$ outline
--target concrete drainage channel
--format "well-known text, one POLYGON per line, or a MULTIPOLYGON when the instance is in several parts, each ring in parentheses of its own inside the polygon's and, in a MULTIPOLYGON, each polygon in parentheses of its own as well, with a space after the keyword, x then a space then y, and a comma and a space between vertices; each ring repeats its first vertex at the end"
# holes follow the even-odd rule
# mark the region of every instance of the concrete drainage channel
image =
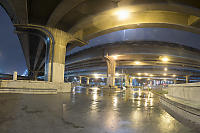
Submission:
POLYGON ((198 109, 179 103, 178 103, 169 99, 165 97, 160 95, 160 102, 162 107, 171 115, 176 119, 180 121, 182 123, 190 127, 191 127, 196 130, 200 131, 200 109, 198 109))

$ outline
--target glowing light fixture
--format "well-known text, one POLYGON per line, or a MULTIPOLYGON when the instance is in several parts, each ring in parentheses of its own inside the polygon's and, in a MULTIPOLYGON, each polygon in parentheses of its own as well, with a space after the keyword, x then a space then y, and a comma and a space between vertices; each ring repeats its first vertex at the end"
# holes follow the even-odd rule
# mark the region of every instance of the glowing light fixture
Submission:
POLYGON ((163 76, 167 76, 166 72, 165 74, 164 72, 163 76))
POLYGON ((137 73, 137 75, 141 75, 141 73, 137 73))
POLYGON ((118 55, 113 55, 114 56, 112 56, 114 60, 115 58, 115 61, 118 57, 118 55))
POLYGON ((119 73, 115 73, 115 76, 119 76, 120 74, 119 73))
POLYGON ((150 80, 150 78, 146 79, 149 80, 150 80))
POLYGON ((149 76, 153 77, 155 75, 151 74, 149 76))
POLYGON ((130 14, 128 10, 120 10, 116 11, 116 14, 119 20, 124 20, 128 18, 130 14))
POLYGON ((145 76, 148 76, 150 74, 146 73, 145 72, 145 76))
POLYGON ((160 59, 164 62, 168 62, 169 60, 169 58, 167 57, 163 57, 160 59))
POLYGON ((174 77, 176 77, 176 75, 171 75, 174 77))
POLYGON ((142 64, 140 63, 142 62, 138 61, 133 62, 137 65, 142 64))
POLYGON ((166 67, 165 66, 164 71, 167 71, 169 69, 166 67))
POLYGON ((138 79, 142 79, 142 77, 138 77, 138 79))
POLYGON ((93 74, 96 79, 99 78, 99 74, 93 74))

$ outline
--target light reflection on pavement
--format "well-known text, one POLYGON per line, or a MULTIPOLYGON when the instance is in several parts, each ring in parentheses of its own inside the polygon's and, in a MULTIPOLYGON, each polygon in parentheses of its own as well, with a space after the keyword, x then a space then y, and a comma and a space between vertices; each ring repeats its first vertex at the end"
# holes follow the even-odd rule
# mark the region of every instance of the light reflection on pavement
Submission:
POLYGON ((71 93, 66 93, 54 95, 35 95, 13 94, 1 94, 0 99, 1 110, 0 111, 0 133, 71 133, 195 133, 193 130, 185 126, 176 120, 163 109, 159 106, 159 98, 151 92, 139 90, 135 91, 126 90, 122 92, 114 92, 108 89, 100 89, 96 87, 90 88, 85 88, 79 87, 73 89, 71 93))
MULTIPOLYGON (((76 97, 81 99, 83 105, 81 107, 86 111, 84 115, 85 115, 82 125, 84 125, 85 129, 82 129, 82 132, 106 132, 108 133, 113 132, 122 133, 134 133, 132 132, 141 133, 189 133, 193 131, 190 128, 186 127, 176 120, 171 116, 164 110, 159 106, 159 98, 151 92, 139 90, 137 91, 125 91, 116 93, 108 90, 103 90, 95 87, 91 88, 82 89, 82 93, 75 93, 76 97)), ((73 95, 72 98, 73 100, 73 95)))

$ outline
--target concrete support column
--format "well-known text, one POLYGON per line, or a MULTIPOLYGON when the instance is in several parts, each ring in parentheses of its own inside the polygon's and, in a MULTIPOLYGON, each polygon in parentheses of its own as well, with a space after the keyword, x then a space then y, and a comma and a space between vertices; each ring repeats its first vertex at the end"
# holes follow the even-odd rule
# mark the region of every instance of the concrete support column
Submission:
POLYGON ((49 32, 53 35, 54 41, 54 47, 53 44, 50 46, 49 61, 48 67, 49 65, 48 74, 48 81, 57 82, 64 82, 64 78, 65 64, 66 48, 67 44, 71 39, 71 36, 63 31, 57 29, 51 28, 47 28, 49 32), (52 51, 54 52, 51 52, 52 51))
POLYGON ((50 61, 49 64, 49 68, 48 81, 57 82, 64 82, 64 77, 65 63, 66 47, 67 46, 59 45, 55 45, 54 48, 54 55, 53 62, 50 61), (50 80, 50 76, 52 76, 52 80, 50 80), (51 74, 51 69, 53 69, 52 73, 51 74), (50 67, 53 66, 53 68, 50 67))
POLYGON ((176 84, 176 79, 174 79, 174 84, 176 84))
POLYGON ((38 25, 26 24, 15 24, 17 34, 18 33, 26 33, 39 36, 44 40, 46 45, 45 64, 45 81, 56 82, 64 82, 65 59, 66 51, 66 45, 70 42, 76 43, 78 45, 83 45, 87 43, 81 40, 83 35, 81 34, 77 34, 74 36, 63 31, 55 28, 38 25))
POLYGON ((128 86, 129 88, 130 84, 130 79, 128 74, 126 74, 125 77, 125 86, 128 86))
POLYGON ((81 85, 82 81, 82 76, 79 76, 79 82, 81 85))
POLYGON ((186 75, 186 83, 189 83, 189 75, 186 75))
POLYGON ((37 80, 38 72, 39 71, 35 71, 33 74, 33 80, 37 80))
POLYGON ((133 86, 133 79, 135 79, 131 77, 130 80, 130 86, 133 86))
POLYGON ((115 86, 115 75, 116 61, 112 58, 108 56, 105 57, 107 64, 107 85, 110 86, 115 86))
POLYGON ((89 85, 89 82, 90 78, 88 76, 87 79, 86 84, 89 85))

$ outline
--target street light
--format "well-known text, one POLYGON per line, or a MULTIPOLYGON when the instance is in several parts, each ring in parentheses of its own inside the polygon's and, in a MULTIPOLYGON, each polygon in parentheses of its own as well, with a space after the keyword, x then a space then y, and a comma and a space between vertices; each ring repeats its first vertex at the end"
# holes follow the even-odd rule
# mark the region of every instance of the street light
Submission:
POLYGON ((136 74, 140 76, 141 74, 142 73, 138 73, 136 74))
POLYGON ((117 15, 119 20, 124 20, 128 18, 130 14, 128 10, 118 10, 117 12, 116 10, 116 15, 117 15))
POLYGON ((99 77, 99 74, 93 74, 96 79, 100 78, 99 77))
POLYGON ((167 76, 166 72, 165 74, 164 72, 163 76, 167 76))
POLYGON ((115 58, 115 61, 118 57, 118 55, 113 55, 114 56, 112 56, 114 60, 115 58))
POLYGON ((142 64, 140 63, 142 62, 138 61, 133 62, 137 65, 142 64))
POLYGON ((171 75, 174 77, 176 77, 176 75, 171 75))
POLYGON ((161 57, 161 60, 164 62, 168 62, 169 60, 169 58, 167 57, 161 57))
POLYGON ((120 74, 119 73, 115 73, 115 76, 119 76, 120 74))

